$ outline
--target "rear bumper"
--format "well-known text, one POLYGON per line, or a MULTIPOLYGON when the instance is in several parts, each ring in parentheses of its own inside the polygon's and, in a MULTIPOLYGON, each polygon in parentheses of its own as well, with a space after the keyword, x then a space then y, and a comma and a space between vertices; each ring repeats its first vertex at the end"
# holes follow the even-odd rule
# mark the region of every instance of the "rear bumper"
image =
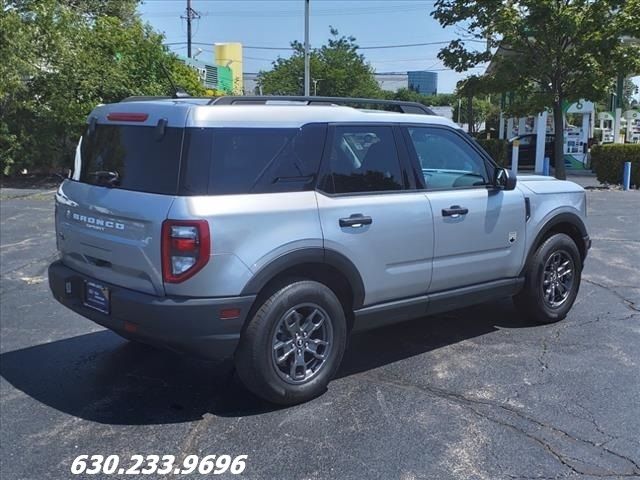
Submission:
POLYGON ((57 260, 50 265, 48 273, 50 288, 54 297, 61 303, 75 312, 126 337, 150 344, 200 356, 209 359, 222 359, 232 355, 238 343, 243 323, 255 299, 253 295, 249 296, 220 298, 159 297, 134 291, 89 277, 69 268, 57 260), (85 281, 97 282, 109 288, 110 296, 110 313, 106 314, 84 305, 85 281), (237 318, 225 320, 220 319, 220 312, 224 309, 239 309, 240 314, 237 318))

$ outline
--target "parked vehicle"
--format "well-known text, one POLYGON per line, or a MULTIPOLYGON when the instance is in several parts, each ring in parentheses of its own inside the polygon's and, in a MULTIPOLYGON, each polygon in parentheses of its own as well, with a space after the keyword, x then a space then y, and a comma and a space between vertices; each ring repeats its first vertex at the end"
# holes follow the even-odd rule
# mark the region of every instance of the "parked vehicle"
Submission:
MULTIPOLYGON (((537 134, 523 134, 515 137, 509 140, 508 164, 510 167, 512 159, 513 143, 516 138, 519 142, 518 159, 518 169, 529 169, 533 170, 535 165, 537 134)), ((545 151, 544 156, 549 158, 551 167, 555 166, 554 140, 555 136, 552 134, 547 134, 545 138, 545 151)))
MULTIPOLYGON (((339 367, 349 333, 455 309, 501 297, 513 296, 519 314, 544 324, 565 318, 578 293, 583 262, 591 243, 585 226, 586 207, 584 190, 575 183, 537 176, 514 177, 500 167, 452 121, 433 115, 371 112, 336 105, 246 105, 226 97, 220 104, 198 99, 132 101, 99 106, 90 115, 72 177, 64 181, 57 191, 55 213, 59 259, 49 267, 50 287, 57 301, 126 338, 217 359, 233 355, 239 376, 249 389, 269 401, 291 405, 320 395, 339 367)), ((399 102, 399 110, 419 107, 399 102)))

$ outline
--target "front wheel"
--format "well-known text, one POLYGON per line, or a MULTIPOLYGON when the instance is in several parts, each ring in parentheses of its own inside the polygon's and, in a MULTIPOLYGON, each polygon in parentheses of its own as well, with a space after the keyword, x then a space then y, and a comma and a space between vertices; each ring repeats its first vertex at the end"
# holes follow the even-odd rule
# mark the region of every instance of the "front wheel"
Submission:
POLYGON ((580 254, 574 241, 568 235, 559 233, 549 237, 538 248, 530 260, 525 273, 525 284, 522 291, 514 297, 514 303, 519 311, 534 321, 540 323, 552 323, 564 319, 572 306, 577 296, 581 280, 582 262, 580 254))
POLYGON ((250 321, 242 334, 235 358, 238 375, 246 387, 258 396, 274 403, 290 405, 306 401, 322 393, 340 365, 346 342, 346 323, 343 307, 333 291, 324 285, 313 281, 304 280, 293 282, 278 290, 264 302, 250 321))

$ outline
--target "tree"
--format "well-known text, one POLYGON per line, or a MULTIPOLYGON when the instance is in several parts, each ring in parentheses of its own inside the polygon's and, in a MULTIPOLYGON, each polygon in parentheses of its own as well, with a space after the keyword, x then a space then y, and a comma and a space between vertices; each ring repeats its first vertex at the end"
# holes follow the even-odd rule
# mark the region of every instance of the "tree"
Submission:
MULTIPOLYGON (((551 106, 556 127, 555 144, 555 158, 563 158, 563 101, 574 102, 581 98, 597 100, 609 93, 612 80, 619 74, 625 75, 640 71, 640 48, 624 41, 626 37, 640 37, 640 0, 437 0, 432 15, 445 27, 458 24, 466 27, 468 35, 465 39, 457 39, 441 50, 438 56, 449 67, 460 72, 492 60, 491 69, 482 80, 483 89, 498 92, 512 91, 518 100, 510 106, 511 113, 533 114, 551 106), (477 49, 478 42, 487 45, 486 49, 477 49), (491 49, 498 49, 494 56, 491 49)), ((556 162, 556 177, 564 179, 566 175, 563 162, 556 162)))
POLYGON ((459 105, 456 101, 452 111, 453 120, 457 122, 459 117, 462 123, 472 124, 472 133, 477 133, 484 122, 486 129, 495 128, 496 118, 499 114, 499 107, 487 99, 475 97, 472 100, 472 116, 469 118, 468 98, 465 97, 460 100, 461 107, 459 112, 459 105), (471 123, 468 119, 471 118, 471 123))
MULTIPOLYGON (((340 36, 338 30, 332 27, 329 31, 331 35, 327 44, 310 51, 311 92, 323 96, 382 97, 382 92, 374 77, 372 68, 365 60, 364 56, 357 52, 358 46, 354 37, 340 36)), ((287 58, 280 57, 274 62, 270 71, 261 71, 258 75, 258 84, 262 89, 263 94, 272 95, 299 95, 303 94, 304 64, 304 46, 299 42, 295 41, 291 43, 293 54, 287 58)))
POLYGON ((0 20, 0 54, 4 60, 0 64, 0 149, 1 165, 4 175, 23 168, 54 170, 71 165, 75 144, 83 129, 88 114, 97 104, 116 102, 130 95, 171 95, 172 89, 164 70, 169 71, 174 82, 194 94, 204 93, 196 74, 162 46, 163 37, 135 15, 136 0, 22 0, 13 2, 3 9, 0 20))
POLYGON ((387 92, 386 98, 395 100, 410 101, 417 102, 429 106, 452 106, 455 102, 455 94, 447 94, 425 95, 414 91, 408 88, 401 88, 394 92, 387 92))

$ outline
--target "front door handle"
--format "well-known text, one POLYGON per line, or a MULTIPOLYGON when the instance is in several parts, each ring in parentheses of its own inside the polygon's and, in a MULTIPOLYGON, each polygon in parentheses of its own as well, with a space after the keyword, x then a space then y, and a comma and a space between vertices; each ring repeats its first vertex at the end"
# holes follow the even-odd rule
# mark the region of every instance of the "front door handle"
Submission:
POLYGON ((445 217, 450 216, 454 218, 456 218, 460 216, 461 215, 465 215, 468 213, 468 209, 462 207, 458 205, 454 205, 449 208, 442 209, 442 216, 445 217))
POLYGON ((359 228, 363 226, 372 224, 372 218, 368 216, 364 216, 361 214, 353 214, 349 217, 345 218, 339 218, 339 223, 340 227, 348 227, 359 228))

